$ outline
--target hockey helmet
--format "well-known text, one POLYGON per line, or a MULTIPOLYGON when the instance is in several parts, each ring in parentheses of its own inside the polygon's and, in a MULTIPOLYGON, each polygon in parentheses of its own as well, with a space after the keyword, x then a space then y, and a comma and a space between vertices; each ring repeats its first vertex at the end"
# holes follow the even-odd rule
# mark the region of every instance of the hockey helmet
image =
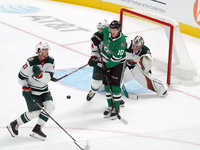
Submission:
POLYGON ((132 42, 132 46, 133 50, 137 50, 143 46, 144 45, 144 41, 143 37, 142 37, 138 35, 138 36, 135 37, 132 42))
POLYGON ((116 20, 114 20, 110 23, 109 27, 112 29, 116 29, 115 28, 119 30, 121 30, 121 22, 116 20))
POLYGON ((36 54, 40 53, 39 52, 39 50, 42 51, 44 49, 50 49, 49 45, 45 42, 38 42, 40 43, 36 44, 36 54))
POLYGON ((107 24, 108 26, 108 21, 105 19, 101 20, 99 20, 97 24, 97 29, 103 29, 107 24))

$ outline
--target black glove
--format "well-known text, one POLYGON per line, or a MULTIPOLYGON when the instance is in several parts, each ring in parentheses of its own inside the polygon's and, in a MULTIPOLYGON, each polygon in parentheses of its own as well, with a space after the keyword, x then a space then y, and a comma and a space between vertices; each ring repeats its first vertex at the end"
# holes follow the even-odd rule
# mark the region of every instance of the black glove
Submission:
POLYGON ((92 67, 96 66, 99 61, 98 57, 96 56, 91 56, 88 62, 89 66, 94 66, 92 67))
POLYGON ((93 37, 91 39, 95 46, 98 46, 103 40, 103 35, 99 33, 95 34, 97 35, 93 35, 93 37))
POLYGON ((37 66, 33 66, 32 70, 34 74, 35 77, 40 78, 43 76, 41 69, 37 66))

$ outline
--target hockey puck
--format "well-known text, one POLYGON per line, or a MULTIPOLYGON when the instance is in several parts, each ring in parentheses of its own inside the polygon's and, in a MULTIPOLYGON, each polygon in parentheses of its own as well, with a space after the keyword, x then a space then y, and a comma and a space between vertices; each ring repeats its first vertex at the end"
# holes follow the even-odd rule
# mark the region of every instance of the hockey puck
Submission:
POLYGON ((67 99, 71 99, 71 96, 69 95, 66 96, 67 99))

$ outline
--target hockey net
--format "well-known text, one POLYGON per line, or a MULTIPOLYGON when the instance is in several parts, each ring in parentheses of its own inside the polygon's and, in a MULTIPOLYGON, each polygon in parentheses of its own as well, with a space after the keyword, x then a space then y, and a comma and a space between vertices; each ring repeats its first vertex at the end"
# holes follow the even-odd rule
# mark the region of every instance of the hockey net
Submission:
POLYGON ((188 52, 181 35, 178 22, 168 17, 154 13, 142 10, 132 9, 126 9, 122 8, 120 14, 120 20, 122 24, 122 32, 132 40, 136 35, 140 35, 144 38, 145 44, 150 50, 152 54, 154 62, 154 67, 162 71, 165 75, 166 81, 168 85, 177 83, 184 84, 193 84, 199 81, 199 75, 197 70, 192 62, 188 52))

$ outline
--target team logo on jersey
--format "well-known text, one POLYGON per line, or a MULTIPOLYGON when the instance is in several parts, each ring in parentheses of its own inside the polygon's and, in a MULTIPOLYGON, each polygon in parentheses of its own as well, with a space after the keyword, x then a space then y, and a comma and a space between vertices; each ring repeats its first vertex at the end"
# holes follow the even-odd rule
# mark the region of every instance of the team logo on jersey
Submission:
POLYGON ((120 45, 122 48, 125 47, 126 43, 125 45, 125 42, 122 42, 120 45))
POLYGON ((98 72, 97 74, 96 72, 95 76, 99 76, 98 72))
POLYGON ((104 46, 104 49, 106 53, 108 53, 112 54, 113 52, 110 51, 107 46, 104 46))

